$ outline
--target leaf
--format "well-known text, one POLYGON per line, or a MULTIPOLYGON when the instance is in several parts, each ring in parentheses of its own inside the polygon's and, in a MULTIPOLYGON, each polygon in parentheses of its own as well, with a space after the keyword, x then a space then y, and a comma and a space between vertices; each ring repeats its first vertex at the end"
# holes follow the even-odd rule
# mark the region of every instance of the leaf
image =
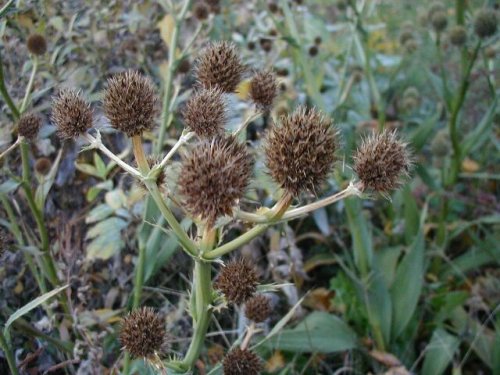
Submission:
POLYGON ((94 164, 97 171, 100 176, 103 180, 106 179, 107 172, 107 168, 104 162, 97 152, 94 152, 94 164))
POLYGON ((45 201, 48 194, 50 190, 53 185, 55 178, 59 169, 59 165, 61 160, 63 150, 61 149, 58 154, 49 172, 46 176, 44 176, 41 184, 37 188, 35 194, 35 200, 37 205, 42 212, 45 205, 45 201))
POLYGON ((16 320, 29 312, 40 305, 44 303, 51 298, 65 289, 70 285, 68 284, 63 286, 62 286, 44 294, 38 297, 22 307, 16 311, 10 316, 5 325, 4 331, 6 332, 12 323, 16 320))
POLYGON ((15 190, 19 187, 20 183, 11 179, 8 179, 0 185, 0 194, 7 194, 15 190))
POLYGON ((100 221, 110 216, 114 211, 109 205, 105 204, 101 204, 93 208, 88 214, 85 220, 86 223, 92 223, 100 221))
POLYGON ((397 269, 395 277, 390 290, 392 300, 393 310, 392 332, 393 338, 397 338, 403 331, 406 327, 413 315, 419 299, 422 290, 424 273, 424 236, 421 228, 414 240, 408 253, 404 257, 397 269))
POLYGON ((484 143, 489 140, 490 131, 494 123, 494 117, 497 110, 498 96, 495 96, 494 100, 490 107, 474 130, 467 134, 462 142, 461 146, 463 155, 467 155, 472 152, 481 148, 484 143))
POLYGON ((367 221, 363 215, 360 201, 356 198, 352 199, 346 199, 344 202, 346 209, 350 231, 352 235, 354 260, 358 269, 362 275, 366 275, 371 267, 373 257, 372 238, 367 221))
POLYGON ((119 232, 111 232, 104 236, 97 237, 87 245, 86 253, 87 251, 86 260, 101 259, 105 260, 108 259, 120 251, 124 244, 119 232))
POLYGON ((111 233, 118 233, 127 226, 127 222, 124 220, 116 217, 112 217, 102 221, 97 224, 90 229, 87 233, 86 238, 89 239, 95 238, 99 236, 103 236, 107 235, 111 233))
POLYGON ((235 91, 238 98, 242 100, 246 100, 248 97, 250 89, 250 79, 246 79, 246 80, 241 81, 238 85, 235 91))
POLYGON ((341 319, 334 315, 323 312, 314 312, 309 315, 293 329, 284 330, 278 335, 271 338, 265 345, 269 348, 295 352, 310 352, 329 353, 343 351, 352 349, 357 346, 357 338, 355 333, 341 319))
POLYGON ((83 163, 75 163, 75 165, 76 169, 85 174, 87 174, 95 177, 100 178, 100 175, 96 168, 92 165, 83 163))
POLYGON ((453 358, 454 354, 458 347, 460 342, 457 337, 446 332, 444 329, 439 328, 434 331, 430 342, 425 349, 426 353, 422 370, 422 375, 439 375, 444 372, 453 358))

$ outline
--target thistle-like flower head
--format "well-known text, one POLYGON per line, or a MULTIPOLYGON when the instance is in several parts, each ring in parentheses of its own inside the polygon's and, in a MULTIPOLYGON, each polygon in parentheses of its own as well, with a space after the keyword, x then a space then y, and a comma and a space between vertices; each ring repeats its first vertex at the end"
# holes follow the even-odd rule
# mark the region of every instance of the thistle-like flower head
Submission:
POLYGON ((222 268, 215 283, 215 288, 222 292, 230 303, 240 304, 250 299, 255 294, 258 283, 258 276, 253 266, 247 261, 243 259, 238 259, 230 262, 222 268))
POLYGON ((226 115, 226 103, 224 98, 224 94, 217 86, 209 89, 200 89, 193 94, 187 102, 183 112, 183 116, 186 127, 195 132, 201 138, 210 138, 222 134, 227 120, 226 115))
POLYGON ((275 74, 271 71, 261 71, 256 73, 253 77, 250 82, 250 97, 257 107, 267 111, 272 105, 277 95, 278 87, 275 74))
POLYGON ((497 12, 493 9, 488 9, 484 8, 477 11, 475 15, 474 22, 474 29, 479 38, 486 38, 491 36, 495 34, 497 30, 498 26, 498 16, 497 12))
POLYGON ((32 34, 28 37, 27 42, 27 47, 30 53, 34 54, 35 55, 44 55, 47 50, 47 42, 44 36, 43 36, 39 34, 32 34))
POLYGON ((36 138, 41 127, 42 123, 41 117, 35 114, 28 113, 22 115, 18 122, 18 134, 26 138, 27 140, 32 141, 36 138))
POLYGON ((69 89, 62 89, 56 97, 53 98, 51 121, 57 126, 59 137, 68 139, 75 138, 87 131, 93 124, 93 112, 89 103, 84 99, 80 93, 69 89))
POLYGON ((159 112, 159 100, 153 82, 147 77, 135 71, 129 71, 115 75, 108 80, 108 86, 104 93, 103 105, 104 111, 111 124, 112 127, 123 132, 130 137, 152 130, 155 124, 155 118, 159 112))
POLYGON ((223 375, 257 375, 261 373, 262 369, 262 363, 259 357, 252 351, 248 349, 243 349, 236 347, 229 352, 225 357, 223 363, 223 375))
POLYGON ((269 298, 262 294, 258 294, 250 298, 246 303, 245 310, 245 314, 248 319, 257 323, 265 321, 270 315, 272 311, 271 302, 269 298))
POLYGON ((243 196, 251 178, 254 162, 245 145, 240 143, 233 137, 217 137, 199 143, 183 161, 178 183, 180 193, 184 198, 187 211, 194 217, 199 217, 210 226, 214 224, 217 218, 224 215, 231 215, 233 208, 243 196))
POLYGON ((331 170, 336 159, 335 154, 337 150, 337 132, 332 125, 332 121, 328 119, 320 112, 315 109, 308 109, 300 107, 290 115, 282 117, 279 125, 271 128, 267 135, 265 142, 266 163, 272 177, 283 189, 293 196, 298 196, 303 190, 315 191, 326 179, 331 170))

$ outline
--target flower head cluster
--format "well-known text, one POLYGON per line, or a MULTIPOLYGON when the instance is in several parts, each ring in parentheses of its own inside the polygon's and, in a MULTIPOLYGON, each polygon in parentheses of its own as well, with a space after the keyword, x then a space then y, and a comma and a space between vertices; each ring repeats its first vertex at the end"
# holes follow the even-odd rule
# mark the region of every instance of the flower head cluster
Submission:
POLYGON ((92 127, 93 123, 93 112, 88 102, 84 99, 80 93, 69 89, 62 89, 59 93, 53 100, 52 111, 52 121, 56 126, 58 130, 58 134, 63 138, 69 139, 78 137, 92 127))

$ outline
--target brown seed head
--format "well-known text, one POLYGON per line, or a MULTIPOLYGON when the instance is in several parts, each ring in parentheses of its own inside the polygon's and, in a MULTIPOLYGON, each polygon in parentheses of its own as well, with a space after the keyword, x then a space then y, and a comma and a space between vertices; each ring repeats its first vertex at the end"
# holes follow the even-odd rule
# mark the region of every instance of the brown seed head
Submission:
POLYGON ((308 109, 299 106, 292 114, 281 118, 280 126, 273 126, 268 133, 265 142, 266 164, 274 180, 285 190, 293 196, 297 196, 303 191, 309 190, 314 192, 326 179, 334 164, 337 147, 337 132, 332 125, 331 120, 327 119, 323 114, 315 109, 308 109))
POLYGON ((198 59, 196 67, 196 76, 199 82, 203 87, 208 88, 218 86, 223 92, 230 93, 234 92, 240 82, 245 69, 241 61, 234 44, 226 41, 219 41, 217 42, 212 42, 209 46, 204 49, 198 59))
POLYGON ((125 133, 130 137, 152 130, 155 124, 155 118, 159 111, 159 100, 153 82, 148 78, 135 71, 129 71, 115 75, 108 80, 108 88, 105 90, 103 102, 104 111, 111 124, 112 127, 125 133))
POLYGON ((194 16, 200 21, 203 21, 207 19, 209 15, 210 11, 210 9, 209 5, 202 1, 201 2, 197 2, 194 6, 193 11, 194 16))
POLYGON ((249 299, 246 303, 245 314, 248 319, 257 323, 260 323, 266 320, 270 315, 272 311, 271 303, 269 298, 261 294, 258 294, 249 299))
POLYGON ((240 304, 246 301, 252 297, 256 291, 258 283, 258 276, 253 266, 247 261, 243 259, 230 261, 226 266, 222 268, 215 283, 215 288, 221 291, 226 297, 227 301, 236 304, 240 304))
POLYGON ((474 20, 474 29, 479 38, 486 38, 491 36, 495 34, 497 30, 498 26, 498 17, 497 12, 493 9, 488 9, 484 8, 476 12, 474 20))
POLYGON ((437 1, 430 5, 429 10, 428 8, 427 18, 431 20, 435 13, 440 12, 446 12, 446 10, 445 6, 441 2, 437 1))
POLYGON ((264 38, 260 38, 259 43, 262 49, 263 50, 267 53, 271 51, 273 46, 273 42, 272 39, 264 38))
POLYGON ((404 46, 407 41, 415 38, 412 30, 406 29, 402 31, 399 37, 399 41, 402 46, 404 46))
POLYGON ((47 49, 47 43, 45 37, 39 34, 33 34, 28 37, 27 42, 27 47, 30 53, 34 54, 35 55, 42 55, 46 53, 47 49))
POLYGON ((277 95, 278 88, 275 74, 271 71, 260 71, 254 75, 250 83, 250 91, 249 93, 251 98, 258 108, 260 108, 263 110, 268 110, 272 105, 277 95))
POLYGON ((42 120, 39 115, 27 113, 22 115, 18 122, 18 134, 26 138, 27 140, 32 141, 37 137, 42 124, 42 120))
POLYGON ((467 33, 466 28, 460 25, 455 25, 455 26, 451 28, 449 33, 449 37, 451 44, 452 44, 459 47, 463 46, 466 43, 467 39, 467 33))
POLYGON ((36 172, 40 174, 45 176, 49 173, 52 166, 52 164, 51 160, 45 157, 40 157, 42 158, 37 159, 34 167, 36 172))
POLYGON ((186 58, 179 62, 179 63, 177 67, 177 72, 181 74, 185 74, 189 72, 191 68, 191 64, 189 60, 189 59, 186 58))
POLYGON ((319 49, 317 45, 313 45, 311 46, 310 46, 308 51, 309 55, 309 56, 313 57, 317 55, 318 55, 319 51, 319 49))
POLYGON ((220 4, 220 0, 205 0, 205 1, 208 5, 210 7, 210 11, 213 13, 220 13, 220 8, 221 8, 220 4))
POLYGON ((120 334, 120 341, 123 349, 130 353, 134 358, 151 358, 157 353, 162 351, 166 338, 166 332, 163 320, 152 308, 144 307, 131 312, 123 319, 120 334))
POLYGON ((243 349, 236 347, 229 352, 224 359, 223 364, 223 375, 256 375, 260 374, 263 368, 262 363, 258 356, 252 351, 247 349, 243 349))
POLYGON ((433 14, 433 15, 431 19, 431 23, 436 32, 441 32, 446 28, 448 24, 447 15, 445 11, 438 11, 433 14))
POLYGON ((73 90, 65 89, 60 91, 58 95, 53 99, 51 120, 57 127, 59 136, 66 139, 75 138, 84 133, 93 126, 93 112, 89 104, 81 95, 81 94, 73 90))
POLYGON ((224 97, 224 93, 217 87, 206 89, 201 89, 195 92, 187 102, 183 112, 183 116, 186 127, 195 132, 201 138, 210 138, 222 134, 227 120, 226 115, 226 103, 224 97))
POLYGON ((233 208, 242 197, 251 178, 254 162, 245 145, 237 142, 235 138, 231 137, 218 137, 199 143, 183 161, 178 183, 180 193, 185 199, 185 204, 188 212, 195 217, 200 216, 209 226, 213 226, 217 218, 224 215, 231 215, 233 208))
POLYGON ((354 170, 357 174, 362 184, 362 189, 369 189, 383 193, 387 193, 401 186, 403 179, 408 176, 412 164, 410 154, 407 147, 407 144, 398 139, 395 132, 385 131, 381 133, 375 133, 364 139, 354 156, 354 170))

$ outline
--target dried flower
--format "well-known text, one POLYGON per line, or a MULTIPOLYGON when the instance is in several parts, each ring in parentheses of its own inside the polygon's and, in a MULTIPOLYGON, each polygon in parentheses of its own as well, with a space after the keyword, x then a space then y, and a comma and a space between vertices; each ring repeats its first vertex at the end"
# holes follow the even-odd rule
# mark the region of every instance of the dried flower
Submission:
POLYGON ((209 138, 222 134, 226 123, 226 103, 224 98, 224 94, 217 86, 209 89, 201 89, 195 92, 188 101, 183 111, 183 116, 186 127, 195 132, 200 137, 209 138))
POLYGON ((497 30, 498 24, 498 17, 497 12, 493 9, 488 9, 484 8, 477 11, 475 15, 474 22, 474 29, 479 38, 486 38, 491 36, 495 34, 497 30))
POLYGON ((440 12, 446 12, 446 9, 444 5, 440 2, 434 2, 429 8, 427 15, 427 18, 431 20, 435 13, 440 12))
POLYGON ((93 126, 93 112, 88 102, 82 97, 80 93, 73 90, 65 89, 60 91, 58 95, 53 100, 51 121, 57 126, 59 136, 66 139, 75 138, 84 133, 93 126))
POLYGON ((27 42, 27 47, 30 53, 34 54, 35 55, 42 55, 46 53, 47 49, 47 42, 44 36, 43 36, 39 34, 32 34, 28 37, 27 42))
POLYGON ((414 39, 410 39, 405 42, 404 47, 406 53, 411 54, 415 52, 418 48, 418 42, 414 39))
POLYGON ((271 13, 275 13, 279 12, 280 9, 276 2, 272 1, 269 1, 268 4, 268 8, 271 13))
POLYGON ((262 363, 258 356, 252 351, 247 349, 243 349, 236 347, 228 353, 224 359, 223 364, 223 375, 258 375, 262 370, 262 363))
POLYGON ((250 83, 250 90, 249 94, 254 103, 260 108, 264 110, 269 109, 272 105, 277 95, 277 83, 276 78, 274 73, 270 71, 261 71, 255 74, 250 83))
POLYGON ((322 40, 321 36, 316 36, 314 39, 314 43, 319 46, 320 45, 322 44, 322 40))
POLYGON ((50 171, 52 166, 52 164, 51 160, 45 157, 40 157, 42 158, 37 159, 34 167, 36 172, 43 176, 47 175, 50 171))
POLYGON ((166 340, 166 332, 163 319, 151 308, 144 307, 131 312, 123 319, 120 334, 120 341, 124 349, 128 352, 135 358, 144 358, 148 359, 154 357, 156 353, 161 352, 166 340))
POLYGON ((207 19, 209 15, 210 11, 210 7, 205 2, 201 1, 202 2, 198 2, 194 5, 193 12, 194 16, 200 21, 203 21, 207 19))
POLYGON ((362 184, 362 189, 369 189, 383 193, 387 193, 401 186, 403 178, 408 176, 412 164, 410 154, 407 148, 407 144, 398 139, 395 132, 385 131, 381 133, 375 133, 364 139, 361 145, 356 152, 354 158, 354 170, 357 174, 362 184))
POLYGON ((433 14, 433 15, 431 19, 431 23, 436 32, 441 32, 446 28, 448 24, 447 15, 445 11, 438 11, 433 14))
POLYGON ((230 42, 222 41, 213 42, 203 50, 197 62, 196 69, 196 76, 200 84, 206 88, 217 86, 223 91, 227 93, 233 93, 240 82, 245 69, 239 57, 235 46, 230 42))
POLYGON ((158 98, 153 82, 148 78, 135 71, 128 71, 116 75, 108 80, 108 88, 105 90, 103 102, 104 111, 111 124, 112 127, 125 133, 130 137, 139 135, 145 131, 151 131, 155 124, 155 117, 159 113, 158 98))
POLYGON ((252 297, 256 291, 258 280, 257 274, 253 266, 247 261, 243 259, 230 261, 221 271, 215 283, 215 288, 221 291, 229 302, 236 304, 240 304, 246 301, 252 297))
POLYGON ((30 141, 35 140, 41 127, 42 123, 40 116, 33 114, 23 114, 18 122, 18 134, 23 137, 30 141))
POLYGON ((177 68, 177 72, 181 74, 185 74, 189 72, 191 68, 191 64, 189 60, 190 59, 185 58, 178 63, 177 68))
POLYGON ((315 191, 320 184, 325 181, 334 164, 337 147, 337 132, 332 125, 332 121, 315 109, 308 109, 299 106, 292 114, 281 118, 280 126, 273 126, 268 133, 265 142, 266 164, 274 180, 285 190, 293 196, 298 196, 303 190, 315 191))
POLYGON ((250 154, 244 145, 238 142, 232 137, 218 137, 199 143, 192 151, 188 157, 183 160, 182 167, 178 183, 181 195, 185 197, 185 204, 188 212, 195 217, 200 216, 209 226, 213 225, 218 217, 232 214, 232 209, 243 195, 252 175, 253 161, 250 154))
POLYGON ((459 47, 463 46, 466 42, 467 38, 467 32, 465 28, 463 26, 459 25, 455 25, 455 26, 451 28, 449 33, 449 37, 451 44, 452 44, 459 47))
POLYGON ((220 0, 205 0, 205 1, 208 5, 210 7, 210 11, 213 13, 220 13, 220 0))
POLYGON ((317 45, 312 45, 311 47, 310 45, 308 52, 309 56, 314 57, 319 54, 319 49, 317 45))
POLYGON ((259 43, 263 51, 264 51, 267 53, 271 51, 273 46, 273 42, 272 39, 266 38, 260 38, 259 43))
POLYGON ((258 294, 249 299, 246 303, 245 310, 245 314, 248 319, 257 323, 265 321, 270 315, 272 311, 271 302, 269 298, 262 294, 258 294))
POLYGON ((403 30, 399 36, 399 41, 402 46, 404 46, 407 41, 414 39, 414 35, 412 30, 406 29, 404 30, 403 30))

